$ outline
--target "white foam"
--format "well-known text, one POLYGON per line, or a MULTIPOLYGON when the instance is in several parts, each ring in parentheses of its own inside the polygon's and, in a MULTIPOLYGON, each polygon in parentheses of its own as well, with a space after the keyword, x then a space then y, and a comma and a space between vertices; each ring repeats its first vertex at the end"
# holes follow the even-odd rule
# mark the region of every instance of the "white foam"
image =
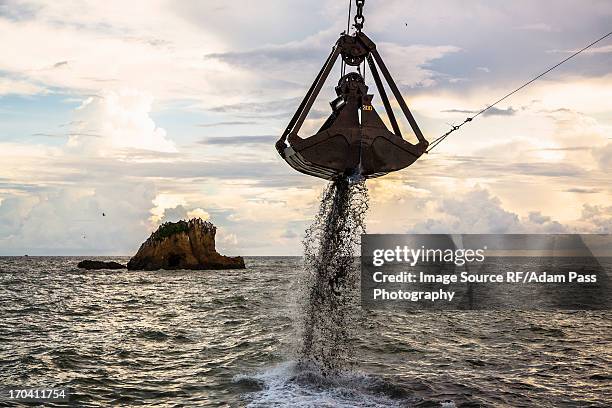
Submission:
POLYGON ((247 394, 245 398, 247 399, 249 408, 290 407, 304 408, 309 407, 332 407, 336 408, 369 407, 373 408, 392 407, 406 407, 407 400, 392 399, 386 396, 374 393, 369 390, 378 380, 366 375, 357 373, 347 373, 331 378, 322 376, 315 371, 299 370, 294 362, 286 362, 260 373, 252 375, 243 374, 235 375, 233 382, 254 381, 262 383, 262 390, 247 394))

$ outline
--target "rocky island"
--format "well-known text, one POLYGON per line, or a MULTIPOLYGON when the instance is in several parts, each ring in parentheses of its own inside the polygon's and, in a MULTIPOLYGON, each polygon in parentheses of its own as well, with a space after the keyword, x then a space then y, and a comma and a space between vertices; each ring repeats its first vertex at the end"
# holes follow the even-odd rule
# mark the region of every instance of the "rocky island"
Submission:
POLYGON ((187 269, 195 270, 214 269, 245 269, 245 263, 242 257, 229 257, 221 255, 216 251, 215 244, 216 227, 212 223, 195 218, 188 221, 168 222, 161 225, 141 246, 136 255, 131 258, 127 265, 129 270, 153 270, 164 269, 168 270, 187 269))
POLYGON ((94 260, 84 260, 79 262, 77 266, 79 268, 90 270, 95 270, 108 269, 112 270, 121 269, 125 269, 126 266, 113 261, 108 262, 104 261, 94 260))

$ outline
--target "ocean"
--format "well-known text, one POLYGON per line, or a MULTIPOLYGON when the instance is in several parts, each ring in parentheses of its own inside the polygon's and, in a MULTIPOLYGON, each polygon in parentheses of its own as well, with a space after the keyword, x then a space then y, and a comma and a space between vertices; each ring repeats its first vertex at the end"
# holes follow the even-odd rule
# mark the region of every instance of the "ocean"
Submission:
MULTIPOLYGON (((82 257, 0 257, 0 387, 67 387, 70 391, 69 405, 87 407, 125 406, 282 407, 612 407, 612 315, 611 311, 552 312, 478 311, 363 311, 355 304, 350 352, 341 373, 326 376, 296 364, 300 337, 295 333, 302 319, 296 300, 304 278, 299 257, 246 257, 247 270, 228 271, 84 271, 75 266, 82 257)), ((94 258, 126 263, 128 258, 94 258)), ((14 402, 0 399, 0 406, 15 406, 14 402)), ((48 406, 65 406, 59 402, 48 406)))

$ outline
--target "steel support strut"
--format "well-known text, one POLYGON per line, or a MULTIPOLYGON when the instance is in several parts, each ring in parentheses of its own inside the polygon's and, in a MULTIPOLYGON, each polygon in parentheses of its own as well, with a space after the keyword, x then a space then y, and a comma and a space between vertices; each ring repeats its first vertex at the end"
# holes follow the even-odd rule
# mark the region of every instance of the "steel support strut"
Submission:
POLYGON ((423 135, 414 118, 406 104, 400 92, 390 74, 378 52, 375 47, 369 51, 373 56, 381 70, 390 88, 401 108, 409 123, 419 142, 424 143, 427 145, 429 144, 423 135))
POLYGON ((298 133, 305 119, 328 76, 340 53, 339 47, 335 45, 322 68, 315 79, 284 132, 280 139, 276 143, 276 149, 284 158, 284 151, 286 139, 290 133, 298 133))
POLYGON ((401 138, 402 136, 400 129, 397 122, 393 111, 387 96, 386 91, 382 82, 375 64, 370 54, 367 57, 368 64, 369 66, 377 88, 385 108, 388 117, 390 121, 395 134, 397 136, 401 138))

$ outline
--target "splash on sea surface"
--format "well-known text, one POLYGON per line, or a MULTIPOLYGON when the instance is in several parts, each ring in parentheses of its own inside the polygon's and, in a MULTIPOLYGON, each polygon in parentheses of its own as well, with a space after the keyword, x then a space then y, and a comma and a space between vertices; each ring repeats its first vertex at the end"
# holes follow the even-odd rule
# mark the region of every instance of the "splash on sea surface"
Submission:
MULTIPOLYGON (((386 379, 357 372, 345 371, 338 371, 333 375, 324 375, 320 369, 307 369, 299 364, 290 361, 278 365, 263 372, 250 375, 243 374, 235 376, 232 381, 236 384, 248 385, 260 389, 250 395, 248 408, 293 407, 352 408, 356 407, 371 408, 390 408, 412 406, 419 400, 398 385, 386 379)), ((453 404, 444 408, 454 408, 453 404)))

